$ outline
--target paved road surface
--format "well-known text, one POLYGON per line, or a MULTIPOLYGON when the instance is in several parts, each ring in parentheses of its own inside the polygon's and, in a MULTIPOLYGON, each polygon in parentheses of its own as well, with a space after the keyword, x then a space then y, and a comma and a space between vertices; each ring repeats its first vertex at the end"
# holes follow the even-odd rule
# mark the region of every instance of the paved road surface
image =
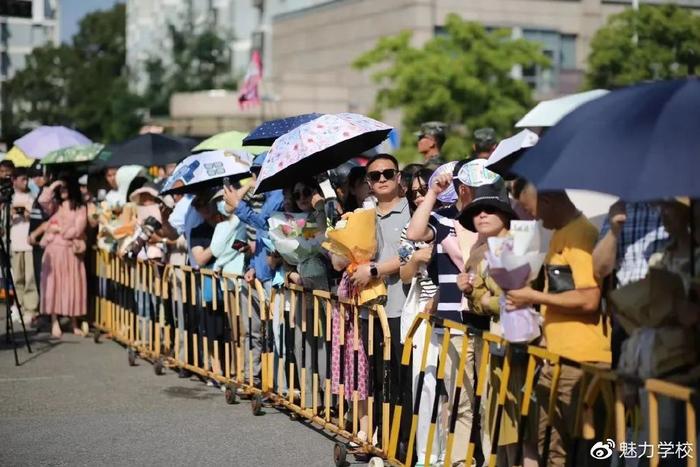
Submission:
MULTIPOLYGON (((248 401, 233 406, 227 405, 220 391, 198 382, 180 379, 172 372, 156 377, 150 364, 141 361, 138 367, 128 367, 125 349, 111 341, 95 344, 91 340, 66 334, 61 342, 49 341, 46 333, 32 335, 34 354, 28 354, 25 347, 20 353, 21 367, 15 367, 11 348, 6 345, 4 333, 0 336, 0 466, 71 465, 154 465, 301 466, 331 466, 333 442, 330 438, 298 422, 292 421, 283 413, 267 407, 265 416, 253 417, 248 401)), ((4 305, 1 306, 1 333, 5 331, 4 305)))

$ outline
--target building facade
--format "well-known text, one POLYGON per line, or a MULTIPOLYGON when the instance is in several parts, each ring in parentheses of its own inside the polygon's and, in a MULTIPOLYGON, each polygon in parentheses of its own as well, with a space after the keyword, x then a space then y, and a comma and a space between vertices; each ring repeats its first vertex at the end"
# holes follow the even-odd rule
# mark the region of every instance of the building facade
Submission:
MULTIPOLYGON (((521 37, 539 42, 553 65, 549 70, 530 69, 522 70, 522 78, 531 84, 537 98, 547 98, 577 91, 581 85, 592 38, 609 16, 634 6, 631 0, 334 0, 303 11, 277 15, 272 24, 272 61, 274 65, 274 76, 270 77, 275 85, 280 102, 294 103, 295 111, 310 111, 322 101, 321 107, 365 113, 372 108, 378 86, 371 80, 372 71, 362 72, 352 68, 351 63, 364 52, 373 48, 381 37, 411 29, 414 45, 420 45, 442 31, 443 21, 449 13, 456 13, 465 19, 479 22, 487 28, 510 28, 514 37, 521 37), (286 76, 291 76, 297 84, 289 93, 286 76), (304 103, 299 102, 299 96, 318 96, 304 103), (335 92, 325 86, 334 82, 335 92), (319 95, 324 89, 328 91, 324 97, 319 95)), ((677 3, 700 12, 700 0, 664 1, 638 0, 642 3, 677 3)))
MULTIPOLYGON (((293 11, 298 11, 324 2, 326 0, 127 0, 127 25, 126 29, 127 47, 127 63, 130 73, 130 83, 134 91, 141 92, 145 89, 148 79, 146 64, 150 58, 159 57, 167 66, 172 46, 169 30, 170 25, 180 29, 192 27, 196 30, 211 28, 227 42, 230 61, 230 74, 237 79, 244 75, 253 48, 263 49, 263 58, 269 57, 265 51, 270 48, 269 38, 273 18, 277 15, 293 11)), ((272 65, 266 60, 266 68, 272 65)))
MULTIPOLYGON (((0 92, 6 80, 11 79, 17 72, 25 67, 26 58, 34 48, 49 44, 58 45, 60 40, 59 21, 59 5, 57 0, 35 0, 31 1, 3 0, 0 3, 0 92)), ((3 105, 2 99, 0 99, 0 113, 3 105)))
MULTIPOLYGON (((465 19, 482 23, 487 29, 508 28, 515 39, 520 37, 541 43, 544 54, 551 59, 551 68, 514 70, 514 74, 529 83, 539 100, 580 90, 592 38, 608 17, 638 3, 678 3, 700 14, 700 0, 371 0, 242 0, 231 3, 235 38, 232 46, 239 73, 245 68, 252 46, 263 51, 264 75, 261 92, 263 101, 259 109, 239 110, 233 92, 213 99, 209 94, 179 96, 171 101, 171 118, 186 122, 189 129, 197 127, 196 121, 207 118, 221 126, 226 126, 227 119, 239 125, 247 121, 249 126, 262 119, 311 112, 371 112, 378 88, 371 78, 374 70, 359 71, 351 67, 356 58, 374 47, 380 38, 409 30, 413 32, 413 42, 417 47, 444 31, 444 20, 449 13, 456 13, 465 19), (220 105, 218 99, 226 99, 227 105, 220 105)), ((393 126, 400 124, 400 112, 386 112, 384 119, 393 126)))

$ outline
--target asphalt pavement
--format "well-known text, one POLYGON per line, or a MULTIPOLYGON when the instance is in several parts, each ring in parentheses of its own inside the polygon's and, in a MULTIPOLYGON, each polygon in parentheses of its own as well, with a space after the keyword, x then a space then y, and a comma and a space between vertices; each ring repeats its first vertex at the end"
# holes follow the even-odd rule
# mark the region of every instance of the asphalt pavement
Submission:
POLYGON ((46 332, 31 332, 32 355, 24 348, 20 349, 21 366, 16 368, 11 347, 5 341, 5 317, 0 310, 1 325, 0 344, 0 466, 160 465, 295 466, 331 466, 334 441, 330 436, 313 429, 303 422, 293 421, 283 412, 267 407, 263 416, 254 416, 247 401, 234 405, 227 405, 221 391, 197 381, 179 379, 170 369, 163 376, 156 376, 151 365, 143 360, 134 367, 128 367, 126 350, 116 343, 104 340, 96 345, 91 339, 65 334, 61 341, 52 341, 46 332))

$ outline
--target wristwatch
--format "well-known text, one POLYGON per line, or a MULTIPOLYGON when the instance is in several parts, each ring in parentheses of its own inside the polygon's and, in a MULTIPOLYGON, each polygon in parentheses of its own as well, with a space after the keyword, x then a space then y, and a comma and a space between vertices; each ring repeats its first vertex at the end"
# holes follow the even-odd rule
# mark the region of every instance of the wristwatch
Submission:
POLYGON ((378 269, 376 263, 370 263, 370 273, 373 278, 377 278, 379 276, 378 269))

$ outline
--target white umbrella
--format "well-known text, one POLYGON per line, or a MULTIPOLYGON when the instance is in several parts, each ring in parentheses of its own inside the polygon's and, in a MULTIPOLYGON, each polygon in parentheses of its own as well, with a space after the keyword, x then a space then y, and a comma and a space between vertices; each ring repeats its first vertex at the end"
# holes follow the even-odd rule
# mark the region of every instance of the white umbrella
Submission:
POLYGON ((486 167, 495 172, 505 177, 509 177, 509 169, 515 161, 526 149, 534 146, 538 142, 539 138, 537 134, 530 130, 526 129, 515 135, 501 141, 490 156, 487 161, 486 167))
POLYGON ((195 192, 201 189, 221 185, 227 176, 231 182, 250 177, 250 168, 254 157, 248 152, 241 150, 217 150, 203 152, 189 156, 178 164, 174 172, 164 184, 160 194, 165 194, 195 192), (174 189, 173 185, 180 179, 185 185, 174 189))
POLYGON ((534 127, 549 127, 553 126, 567 114, 586 102, 596 99, 608 93, 608 90, 600 89, 594 90, 568 95, 553 99, 540 102, 532 109, 519 121, 515 125, 516 128, 534 127))

